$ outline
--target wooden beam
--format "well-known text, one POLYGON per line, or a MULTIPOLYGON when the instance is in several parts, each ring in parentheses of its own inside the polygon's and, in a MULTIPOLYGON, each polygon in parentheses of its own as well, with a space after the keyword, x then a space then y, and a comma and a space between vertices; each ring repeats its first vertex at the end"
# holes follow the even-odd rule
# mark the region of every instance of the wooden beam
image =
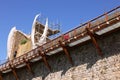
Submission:
POLYGON ((12 71, 16 79, 17 80, 19 80, 18 76, 15 70, 15 69, 12 68, 12 71))
POLYGON ((23 58, 26 64, 27 69, 30 73, 34 75, 34 73, 30 65, 30 62, 28 61, 24 58, 23 58))
POLYGON ((9 64, 9 65, 12 70, 13 74, 16 79, 16 80, 20 80, 19 79, 14 67, 10 66, 13 64, 9 64))
POLYGON ((41 56, 43 61, 44 61, 44 63, 49 70, 51 71, 51 67, 48 62, 45 54, 43 53, 41 53, 40 49, 38 52, 40 56, 41 56))
POLYGON ((62 43, 62 41, 59 41, 60 46, 64 49, 63 50, 67 57, 69 61, 72 65, 74 65, 72 59, 73 58, 69 55, 71 54, 69 53, 67 48, 65 44, 62 43))
POLYGON ((2 73, 0 70, 0 80, 3 80, 2 73))
POLYGON ((86 28, 87 34, 90 36, 93 43, 98 52, 98 53, 102 58, 103 54, 102 51, 97 42, 97 41, 94 36, 93 32, 90 31, 90 23, 88 23, 88 26, 86 28))

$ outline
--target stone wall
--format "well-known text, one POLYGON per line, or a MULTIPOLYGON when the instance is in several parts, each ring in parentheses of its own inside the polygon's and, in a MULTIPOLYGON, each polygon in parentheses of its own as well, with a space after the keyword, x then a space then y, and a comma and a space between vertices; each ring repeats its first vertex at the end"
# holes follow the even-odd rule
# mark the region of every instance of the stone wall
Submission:
POLYGON ((20 32, 18 31, 17 31, 13 34, 15 35, 14 38, 14 44, 11 46, 13 46, 11 52, 10 60, 14 59, 14 54, 16 50, 17 52, 16 58, 17 57, 21 55, 25 53, 25 50, 26 51, 30 51, 31 49, 31 42, 30 38, 28 38, 20 32), (26 44, 24 45, 21 44, 22 40, 26 40, 26 44), (29 45, 28 46, 26 50, 25 45, 29 45), (21 50, 21 48, 22 48, 22 49, 21 50), (24 53, 23 53, 23 52, 24 52, 24 53))
MULTIPOLYGON (((52 68, 52 71, 49 71, 46 67, 42 61, 37 62, 32 64, 32 70, 34 71, 34 75, 30 74, 25 67, 18 70, 16 70, 20 80, 120 80, 120 33, 119 31, 114 33, 106 37, 103 37, 98 40, 98 44, 99 43, 102 50, 104 54, 104 57, 100 57, 97 52, 92 43, 90 42, 82 46, 77 46, 69 50, 73 60, 74 64, 74 66, 71 65, 68 60, 64 54, 64 52, 61 52, 59 53, 48 57, 48 61, 52 68)), ((3 75, 4 79, 5 80, 15 80, 14 76, 13 75, 11 71, 10 73, 6 74, 3 75)))

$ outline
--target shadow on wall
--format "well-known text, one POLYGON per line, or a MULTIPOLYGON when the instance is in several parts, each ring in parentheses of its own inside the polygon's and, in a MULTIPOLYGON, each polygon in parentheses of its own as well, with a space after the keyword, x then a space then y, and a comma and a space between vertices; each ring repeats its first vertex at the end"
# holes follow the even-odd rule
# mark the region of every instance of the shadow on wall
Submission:
MULTIPOLYGON (((61 72, 60 76, 65 75, 66 72, 72 68, 73 68, 72 70, 74 70, 74 68, 75 67, 83 65, 87 65, 86 69, 88 69, 92 67, 97 61, 107 58, 111 56, 120 54, 120 33, 116 32, 112 34, 106 37, 102 37, 102 38, 98 40, 98 42, 101 48, 104 55, 103 57, 100 57, 97 52, 92 43, 93 42, 89 43, 88 43, 83 46, 77 46, 69 49, 69 51, 72 57, 74 64, 73 66, 70 64, 65 54, 63 53, 65 52, 61 52, 57 54, 50 56, 47 57, 49 63, 52 69, 52 71, 49 71, 46 67, 43 62, 39 62, 39 61, 35 63, 34 63, 31 65, 32 69, 33 70, 35 74, 33 75, 28 72, 25 68, 20 68, 22 69, 17 70, 17 73, 20 79, 21 80, 35 80, 32 78, 36 78, 38 77, 42 78, 39 80, 43 80, 46 79, 47 76, 56 72, 62 71, 61 72)), ((15 80, 13 75, 6 74, 5 77, 4 75, 5 80, 15 80)))

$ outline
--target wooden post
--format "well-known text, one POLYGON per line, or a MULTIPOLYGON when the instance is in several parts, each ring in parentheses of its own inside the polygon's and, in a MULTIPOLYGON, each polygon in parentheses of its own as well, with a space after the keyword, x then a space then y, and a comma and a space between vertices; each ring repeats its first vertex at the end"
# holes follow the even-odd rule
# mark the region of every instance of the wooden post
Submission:
POLYGON ((76 33, 76 28, 74 31, 74 37, 76 37, 77 31, 76 33))
POLYGON ((0 70, 0 80, 3 80, 2 73, 0 70))
POLYGON ((30 67, 30 62, 28 61, 25 60, 27 59, 23 58, 26 64, 27 68, 27 69, 31 74, 35 74, 34 73, 32 70, 31 65, 30 67))
POLYGON ((88 23, 88 27, 87 25, 86 30, 89 36, 90 36, 93 43, 98 52, 98 53, 102 58, 103 54, 95 38, 93 32, 90 31, 90 23, 88 23))
POLYGON ((12 70, 13 74, 16 79, 17 80, 19 80, 18 76, 15 70, 15 68, 16 67, 12 66, 12 64, 9 64, 9 65, 12 70))
POLYGON ((119 15, 119 11, 116 10, 115 15, 117 20, 119 20, 120 17, 117 15, 119 15))
POLYGON ((16 79, 16 80, 20 80, 19 79, 16 72, 14 68, 12 68, 12 71, 16 79))
POLYGON ((49 70, 51 71, 51 67, 48 62, 45 54, 43 53, 41 53, 40 49, 38 52, 40 56, 41 56, 43 61, 44 61, 44 63, 49 70))
POLYGON ((109 17, 108 19, 108 15, 109 14, 105 13, 105 20, 108 25, 109 23, 108 21, 109 17))
POLYGON ((63 44, 60 40, 59 42, 60 46, 64 49, 63 50, 65 53, 69 61, 72 65, 74 65, 72 59, 72 58, 69 53, 65 45, 66 44, 63 44))

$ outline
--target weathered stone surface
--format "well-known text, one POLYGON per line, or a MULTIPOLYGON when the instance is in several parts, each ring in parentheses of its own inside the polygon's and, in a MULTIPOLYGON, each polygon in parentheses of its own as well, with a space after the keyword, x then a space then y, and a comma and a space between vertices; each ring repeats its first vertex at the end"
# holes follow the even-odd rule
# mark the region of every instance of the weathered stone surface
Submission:
MULTIPOLYGON (((48 61, 52 68, 52 69, 51 73, 46 67, 42 61, 40 62, 33 63, 31 67, 35 74, 34 75, 34 76, 27 71, 26 68, 24 68, 17 70, 17 74, 18 74, 20 80, 120 80, 120 31, 119 33, 115 33, 110 35, 110 36, 105 37, 98 41, 102 50, 104 54, 104 57, 101 58, 98 54, 92 43, 85 44, 84 46, 75 47, 69 50, 73 60, 74 64, 74 66, 71 65, 66 57, 62 51, 60 54, 56 54, 49 57, 48 56, 48 61)), ((4 80, 15 80, 13 75, 11 74, 13 73, 8 73, 3 76, 4 78, 4 80)))

